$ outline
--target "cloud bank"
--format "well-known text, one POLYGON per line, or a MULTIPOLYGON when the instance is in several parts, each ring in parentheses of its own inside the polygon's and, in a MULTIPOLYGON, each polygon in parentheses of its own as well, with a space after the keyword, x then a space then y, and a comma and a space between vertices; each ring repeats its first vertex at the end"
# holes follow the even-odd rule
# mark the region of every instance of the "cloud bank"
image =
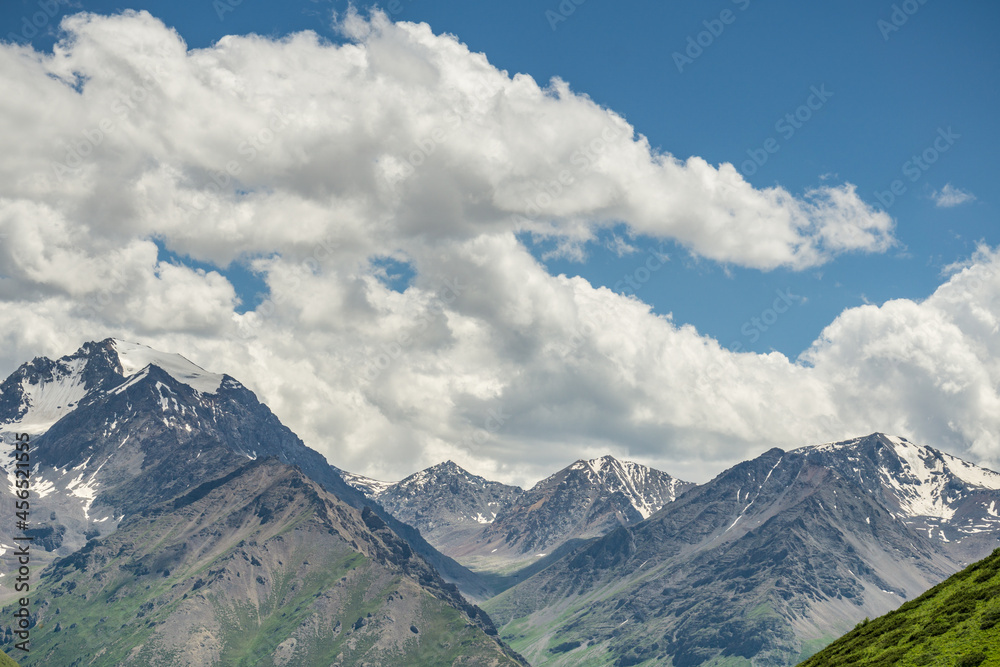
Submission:
POLYGON ((82 13, 63 20, 64 39, 47 55, 13 43, 0 45, 0 76, 8 93, 0 102, 0 235, 0 313, 20 325, 3 330, 3 365, 9 370, 34 354, 62 355, 86 340, 114 335, 182 353, 211 370, 231 373, 256 391, 292 429, 341 468, 392 479, 447 458, 495 478, 527 483, 578 457, 608 452, 657 464, 672 473, 702 481, 726 465, 773 445, 793 446, 886 429, 986 462, 999 461, 996 350, 1000 257, 985 247, 925 302, 897 301, 845 311, 798 361, 776 354, 733 353, 691 327, 652 313, 647 304, 575 278, 549 275, 518 240, 523 232, 555 240, 563 253, 576 253, 601 230, 623 223, 634 234, 678 242, 700 258, 764 270, 818 266, 845 252, 882 252, 894 244, 892 219, 862 202, 851 184, 829 185, 796 196, 779 187, 755 190, 733 167, 656 152, 624 119, 556 80, 542 87, 529 77, 502 72, 451 36, 434 34, 428 26, 349 14, 340 24, 346 43, 328 44, 309 32, 274 40, 256 36, 226 37, 210 48, 190 51, 179 36, 145 12, 108 17, 82 13), (233 287, 222 274, 159 261, 155 240, 177 254, 220 267, 243 261, 264 277, 268 300, 244 314, 233 287), (414 278, 402 293, 385 286, 379 262, 388 258, 412 268, 414 278))

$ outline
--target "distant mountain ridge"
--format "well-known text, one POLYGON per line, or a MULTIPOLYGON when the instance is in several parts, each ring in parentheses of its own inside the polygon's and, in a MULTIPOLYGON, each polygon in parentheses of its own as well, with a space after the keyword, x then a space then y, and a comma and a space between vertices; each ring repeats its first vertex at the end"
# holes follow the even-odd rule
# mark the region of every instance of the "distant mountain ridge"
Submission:
POLYGON ((997 546, 1000 529, 982 529, 1000 498, 996 475, 896 437, 875 434, 847 442, 788 451, 774 449, 728 470, 706 484, 694 488, 641 523, 621 527, 583 545, 485 604, 507 640, 535 665, 632 664, 671 662, 676 667, 693 667, 721 660, 744 660, 757 665, 792 665, 867 616, 876 616, 917 595, 997 546), (947 507, 951 517, 915 514, 925 508, 947 507))
POLYGON ((394 484, 377 483, 358 476, 344 477, 347 481, 366 491, 396 518, 417 528, 437 548, 446 554, 455 544, 462 544, 473 538, 502 511, 516 501, 523 491, 518 487, 491 481, 470 473, 450 460, 418 472, 394 484))
POLYGON ((545 554, 555 550, 571 539, 585 539, 605 534, 618 527, 638 523, 674 500, 694 484, 678 480, 666 473, 635 463, 604 456, 590 460, 580 460, 539 482, 496 518, 484 531, 478 553, 498 551, 516 555, 545 554))
POLYGON ((340 471, 345 480, 378 501, 393 516, 418 528, 437 549, 461 561, 481 563, 482 558, 522 560, 544 556, 569 542, 601 535, 619 526, 637 523, 661 508, 694 485, 643 465, 605 456, 589 460, 579 460, 538 483, 528 491, 473 475, 450 461, 420 471, 399 482, 387 483, 340 471))

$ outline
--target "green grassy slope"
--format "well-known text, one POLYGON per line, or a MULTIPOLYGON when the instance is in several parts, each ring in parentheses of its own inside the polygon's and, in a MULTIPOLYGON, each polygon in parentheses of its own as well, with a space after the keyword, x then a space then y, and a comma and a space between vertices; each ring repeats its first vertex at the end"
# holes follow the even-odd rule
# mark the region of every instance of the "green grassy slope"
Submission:
POLYGON ((802 663, 801 667, 897 666, 902 667, 930 665, 944 667, 1000 667, 1000 548, 990 556, 967 568, 892 612, 867 623, 863 623, 816 655, 802 663))
POLYGON ((7 654, 0 651, 0 667, 19 667, 18 663, 14 659, 10 658, 7 654))

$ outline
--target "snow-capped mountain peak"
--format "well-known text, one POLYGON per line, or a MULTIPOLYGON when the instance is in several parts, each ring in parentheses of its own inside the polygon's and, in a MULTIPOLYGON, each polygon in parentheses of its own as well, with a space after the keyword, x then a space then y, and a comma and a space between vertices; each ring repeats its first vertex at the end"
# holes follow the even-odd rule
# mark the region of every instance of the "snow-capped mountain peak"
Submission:
POLYGON ((148 375, 150 367, 155 366, 177 381, 203 394, 215 394, 227 376, 208 372, 178 354, 160 352, 144 345, 109 338, 99 342, 86 343, 74 353, 55 360, 39 357, 21 366, 0 385, 0 432, 26 432, 36 435, 44 433, 57 422, 71 413, 83 402, 93 396, 106 393, 119 393, 148 375))
POLYGON ((581 459, 539 482, 523 494, 510 508, 500 513, 484 532, 476 547, 480 553, 495 553, 515 559, 550 554, 571 540, 588 538, 604 534, 616 528, 641 522, 670 503, 693 484, 680 481, 666 473, 634 462, 620 461, 610 455, 592 459, 581 459))
POLYGON ((995 532, 1000 527, 1000 519, 995 512, 995 504, 1000 485, 1000 474, 973 464, 930 447, 916 444, 903 437, 876 433, 871 435, 842 442, 805 447, 793 451, 819 463, 832 467, 882 499, 896 518, 935 539, 946 541, 995 532))
POLYGON ((224 379, 224 375, 211 373, 200 367, 179 354, 161 352, 144 345, 111 338, 111 343, 117 355, 124 377, 130 378, 151 365, 157 366, 179 382, 185 384, 202 393, 212 394, 218 391, 224 379))
POLYGON ((620 492, 626 496, 634 509, 646 518, 676 498, 681 493, 692 485, 672 477, 662 472, 631 461, 621 461, 610 455, 587 460, 579 460, 569 466, 566 472, 574 472, 588 476, 591 482, 603 487, 612 492, 620 492))
POLYGON ((924 503, 927 507, 914 507, 916 514, 937 504, 939 494, 930 493, 931 490, 938 489, 950 482, 959 482, 964 485, 992 490, 1000 490, 1000 473, 976 465, 928 446, 918 445, 904 437, 877 433, 841 442, 803 447, 792 451, 808 455, 815 453, 840 453, 849 461, 858 462, 864 457, 879 462, 879 470, 883 478, 892 480, 893 487, 919 487, 927 492, 912 501, 917 504, 924 503))
POLYGON ((606 467, 612 467, 619 462, 609 454, 604 456, 586 460, 580 460, 571 465, 571 469, 579 469, 588 468, 599 475, 604 471, 606 467))
MULTIPOLYGON (((106 534, 123 516, 217 472, 222 467, 242 464, 247 460, 272 457, 299 468, 340 495, 362 503, 361 496, 330 471, 329 463, 319 454, 309 449, 242 385, 229 376, 210 374, 179 355, 160 353, 148 347, 110 338, 85 344, 76 352, 56 360, 40 357, 23 364, 0 385, 0 433, 5 441, 13 440, 13 434, 25 432, 31 435, 33 493, 37 494, 39 516, 57 511, 64 532, 46 538, 47 550, 78 548, 97 530, 106 534)), ((8 456, 0 457, 0 465, 7 473, 8 488, 14 483, 14 447, 7 447, 8 456)))
POLYGON ((119 384, 122 378, 117 369, 117 362, 108 345, 101 343, 87 343, 75 353, 56 360, 38 357, 22 365, 0 384, 0 431, 39 434, 48 430, 51 426, 78 407, 88 396, 119 384))

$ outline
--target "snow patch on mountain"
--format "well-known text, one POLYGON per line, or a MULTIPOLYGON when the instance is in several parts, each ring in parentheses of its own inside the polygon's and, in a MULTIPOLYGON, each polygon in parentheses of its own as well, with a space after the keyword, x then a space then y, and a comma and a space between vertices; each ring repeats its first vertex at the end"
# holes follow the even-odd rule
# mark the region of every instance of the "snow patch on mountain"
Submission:
POLYGON ((96 497, 99 484, 95 480, 96 475, 100 468, 85 481, 83 479, 85 473, 81 472, 77 477, 67 484, 66 489, 70 495, 80 499, 85 519, 89 519, 89 511, 96 497))
POLYGON ((160 368, 176 380, 202 393, 213 394, 218 391, 224 379, 224 375, 211 373, 178 354, 160 352, 147 346, 115 339, 112 343, 126 378, 130 378, 152 364, 160 368))
POLYGON ((857 482, 870 488, 873 482, 893 501, 891 511, 901 521, 937 540, 949 541, 944 526, 966 536, 996 531, 993 499, 987 502, 988 496, 1000 490, 1000 474, 929 447, 918 445, 903 437, 876 433, 869 436, 841 442, 805 447, 794 450, 807 456, 815 452, 831 453, 844 462, 838 466, 842 471, 851 470, 857 482))
POLYGON ((929 450, 912 444, 903 438, 892 436, 886 437, 904 467, 901 474, 882 468, 880 474, 883 483, 894 491, 903 514, 910 517, 924 516, 950 520, 956 510, 947 502, 946 487, 949 480, 942 460, 929 450))
POLYGON ((387 482, 378 480, 361 475, 340 470, 336 471, 342 476, 346 483, 365 494, 369 498, 376 499, 388 489, 398 483, 396 482, 387 482))
POLYGON ((903 438, 895 436, 885 436, 903 463, 905 475, 894 475, 888 471, 882 470, 883 481, 895 490, 902 509, 907 515, 936 517, 946 521, 952 519, 955 513, 955 503, 961 499, 961 492, 954 489, 955 478, 970 486, 1000 491, 1000 474, 981 468, 950 455, 929 448, 916 445, 903 438))
POLYGON ((36 475, 32 481, 32 493, 39 498, 44 498, 49 495, 55 490, 55 486, 53 482, 36 475))
POLYGON ((43 433, 63 417, 74 410, 79 401, 86 396, 86 388, 81 374, 87 359, 73 359, 56 367, 51 381, 32 383, 27 377, 21 382, 23 401, 26 412, 18 418, 0 425, 0 430, 11 432, 43 433))
POLYGON ((626 496, 631 504, 645 519, 669 503, 675 500, 681 490, 691 485, 643 465, 629 461, 620 461, 609 455, 594 459, 577 461, 569 467, 570 470, 581 471, 593 482, 610 490, 620 492, 626 496), (662 484, 663 478, 667 478, 666 484, 662 484))
POLYGON ((1000 490, 1000 473, 981 467, 947 454, 941 453, 945 461, 945 466, 949 472, 971 486, 981 487, 992 490, 1000 490))
POLYGON ((864 436, 852 439, 838 442, 807 445, 790 450, 790 453, 800 453, 807 454, 810 452, 831 452, 844 449, 854 448, 865 440, 864 436))

